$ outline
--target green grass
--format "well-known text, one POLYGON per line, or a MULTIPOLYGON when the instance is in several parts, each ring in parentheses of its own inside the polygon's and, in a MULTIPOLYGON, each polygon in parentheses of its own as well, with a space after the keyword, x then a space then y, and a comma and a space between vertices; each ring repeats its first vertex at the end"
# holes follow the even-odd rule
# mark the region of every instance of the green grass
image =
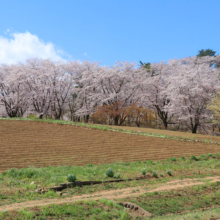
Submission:
POLYGON ((187 213, 181 214, 172 214, 160 216, 158 216, 150 219, 153 220, 207 220, 211 218, 216 219, 220 219, 220 208, 218 207, 216 208, 211 208, 207 210, 198 210, 187 213))
POLYGON ((89 164, 86 166, 60 166, 54 167, 34 168, 34 167, 18 169, 14 168, 0 174, 0 185, 1 189, 0 196, 0 205, 9 204, 17 202, 47 198, 63 198, 50 190, 44 194, 39 194, 34 192, 37 185, 41 185, 41 187, 47 188, 67 182, 67 176, 73 174, 77 177, 77 181, 84 181, 93 180, 100 181, 116 179, 118 177, 110 178, 105 175, 105 171, 110 167, 116 173, 120 173, 120 178, 127 179, 141 176, 144 169, 146 175, 150 177, 150 179, 137 180, 114 183, 108 183, 81 187, 69 188, 64 191, 66 193, 65 197, 70 197, 68 196, 87 194, 97 192, 102 190, 115 189, 130 187, 142 186, 149 189, 158 185, 174 179, 197 178, 219 174, 220 169, 219 155, 207 155, 202 157, 198 157, 198 160, 188 159, 172 159, 154 162, 150 160, 148 161, 138 161, 130 163, 120 163, 96 165, 89 164), (153 178, 153 172, 157 173, 157 178, 153 178), (166 171, 171 171, 172 177, 170 174, 166 171))
POLYGON ((125 201, 129 201, 134 203, 151 213, 155 216, 160 216, 170 214, 175 214, 179 213, 190 212, 200 209, 205 209, 220 205, 220 190, 219 192, 220 185, 220 181, 215 183, 207 183, 207 184, 190 187, 187 187, 166 192, 161 192, 147 193, 140 196, 136 198, 133 197, 120 200, 121 202, 125 201))
MULTIPOLYGON (((184 188, 166 192, 161 192, 147 193, 135 198, 134 197, 118 200, 119 202, 128 201, 133 202, 153 214, 153 220, 192 219, 207 219, 213 217, 220 217, 220 208, 218 207, 220 204, 220 194, 219 190, 220 186, 220 181, 215 183, 209 183, 202 185, 184 188)), ((6 211, 0 213, 0 219, 4 220, 13 219, 127 219, 125 220, 134 219, 144 219, 142 218, 132 218, 128 215, 128 211, 114 201, 105 199, 101 199, 98 201, 83 201, 72 204, 67 203, 62 205, 51 205, 40 207, 28 208, 18 211, 6 211)))
POLYGON ((40 122, 53 123, 65 125, 70 125, 82 127, 86 127, 90 128, 97 129, 105 131, 111 131, 124 133, 136 135, 141 135, 151 137, 161 138, 173 140, 182 141, 199 142, 206 144, 220 144, 220 142, 217 142, 213 140, 200 139, 198 140, 194 137, 189 138, 187 137, 176 136, 160 134, 156 133, 150 133, 146 132, 134 131, 126 129, 114 128, 110 126, 101 125, 91 124, 79 122, 66 121, 50 119, 45 119, 27 118, 0 118, 0 120, 9 120, 14 121, 18 120, 23 121, 29 121, 40 122))
POLYGON ((47 219, 71 219, 78 220, 76 219, 85 220, 89 219, 94 220, 110 220, 114 219, 127 220, 132 219, 127 213, 125 209, 114 202, 109 200, 103 200, 97 201, 92 201, 94 200, 83 202, 77 202, 73 204, 69 204, 57 205, 53 204, 48 206, 25 209, 20 211, 8 212, 4 212, 0 213, 0 219, 5 220, 14 219, 18 219, 22 220, 27 219, 42 219, 40 220, 47 219))

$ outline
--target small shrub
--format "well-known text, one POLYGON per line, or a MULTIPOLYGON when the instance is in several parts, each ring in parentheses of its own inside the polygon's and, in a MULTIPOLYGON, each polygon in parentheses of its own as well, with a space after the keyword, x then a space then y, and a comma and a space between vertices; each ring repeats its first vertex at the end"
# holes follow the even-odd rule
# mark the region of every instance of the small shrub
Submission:
POLYGON ((105 175, 108 177, 114 177, 114 173, 112 169, 110 168, 109 168, 105 171, 105 175))
POLYGON ((141 170, 142 175, 146 175, 146 169, 145 168, 141 170))
POLYGON ((171 170, 168 170, 166 171, 169 176, 172 176, 172 174, 171 170))
POLYGON ((118 173, 120 172, 116 173, 115 178, 120 179, 121 177, 120 173, 118 173))
POLYGON ((180 158, 183 160, 187 159, 183 156, 180 158))
POLYGON ((171 157, 170 160, 173 161, 177 161, 176 157, 171 157))
POLYGON ((69 183, 70 182, 75 182, 76 180, 76 176, 74 175, 68 175, 67 179, 69 183))
POLYGON ((160 173, 160 176, 163 177, 165 175, 162 173, 160 173))
POLYGON ((154 162, 151 160, 150 160, 146 162, 149 163, 147 164, 154 165, 154 162))
POLYGON ((208 159, 207 156, 203 155, 201 155, 196 159, 201 160, 207 160, 208 159))
POLYGON ((210 153, 206 156, 211 157, 212 157, 212 154, 210 153))
POLYGON ((194 155, 193 155, 189 158, 192 160, 198 161, 197 157, 194 155))
POLYGON ((150 168, 146 169, 146 173, 152 172, 152 170, 153 169, 150 168))
POLYGON ((156 172, 153 172, 152 176, 153 174, 153 177, 158 178, 158 176, 156 172))

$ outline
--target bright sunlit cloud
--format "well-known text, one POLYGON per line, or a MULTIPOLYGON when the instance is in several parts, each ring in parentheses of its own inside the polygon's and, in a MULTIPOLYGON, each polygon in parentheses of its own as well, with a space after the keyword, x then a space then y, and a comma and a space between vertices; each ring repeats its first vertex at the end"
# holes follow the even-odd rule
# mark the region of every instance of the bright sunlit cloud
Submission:
MULTIPOLYGON (((10 34, 10 37, 8 37, 0 36, 0 63, 10 64, 19 62, 23 62, 27 59, 34 58, 36 57, 45 59, 49 58, 54 61, 64 61, 64 59, 65 58, 61 57, 66 55, 64 51, 56 49, 55 45, 52 43, 45 43, 43 40, 39 39, 37 35, 34 35, 28 32, 24 33, 14 33, 10 34)), ((9 28, 6 32, 10 32, 9 28)))

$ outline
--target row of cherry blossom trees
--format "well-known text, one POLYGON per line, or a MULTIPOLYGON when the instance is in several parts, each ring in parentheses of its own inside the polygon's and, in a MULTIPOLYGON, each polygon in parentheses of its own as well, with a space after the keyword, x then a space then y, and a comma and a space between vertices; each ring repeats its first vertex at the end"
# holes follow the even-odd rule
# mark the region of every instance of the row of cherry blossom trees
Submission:
POLYGON ((220 84, 219 79, 220 70, 216 67, 220 60, 219 56, 214 57, 208 56, 203 57, 189 57, 182 59, 175 59, 164 62, 149 64, 147 68, 139 67, 134 63, 122 62, 118 62, 113 66, 107 67, 95 62, 83 61, 85 62, 74 61, 62 63, 54 62, 50 60, 34 59, 28 60, 24 63, 9 65, 2 64, 0 67, 0 115, 5 115, 9 117, 26 117, 30 114, 34 114, 41 119, 44 115, 59 119, 68 115, 69 120, 83 120, 87 123, 92 114, 102 113, 116 125, 121 125, 127 120, 132 118, 139 127, 140 125, 140 118, 152 114, 152 111, 156 113, 166 129, 170 124, 185 126, 195 134, 199 127, 205 129, 210 123, 212 116, 212 111, 207 106, 220 90, 220 84))

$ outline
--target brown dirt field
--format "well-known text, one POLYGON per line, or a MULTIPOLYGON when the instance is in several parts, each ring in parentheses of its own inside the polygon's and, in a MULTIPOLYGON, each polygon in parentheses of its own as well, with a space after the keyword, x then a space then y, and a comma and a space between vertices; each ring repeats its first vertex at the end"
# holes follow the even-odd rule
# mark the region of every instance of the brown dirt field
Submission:
POLYGON ((166 135, 173 136, 185 137, 192 138, 200 139, 205 140, 214 140, 212 141, 220 142, 220 137, 218 136, 207 135, 201 134, 194 134, 187 132, 175 131, 159 129, 149 128, 138 127, 122 126, 108 126, 111 127, 116 128, 129 130, 136 131, 146 132, 150 133, 166 135))
POLYGON ((148 189, 145 187, 129 187, 129 188, 104 191, 99 192, 90 194, 86 194, 78 196, 73 196, 68 198, 52 199, 44 199, 24 202, 18 203, 14 203, 7 205, 0 206, 0 212, 3 211, 7 210, 7 211, 19 209, 25 208, 23 207, 29 208, 37 206, 43 206, 53 204, 57 204, 72 203, 77 201, 94 200, 98 200, 102 198, 111 199, 111 200, 124 198, 131 197, 137 197, 145 193, 164 191, 169 191, 181 188, 192 186, 201 185, 205 183, 200 180, 208 180, 206 179, 212 180, 209 182, 218 182, 220 179, 219 175, 214 177, 208 177, 200 179, 187 179, 171 181, 165 184, 163 184, 153 189, 148 189))
POLYGON ((149 160, 159 160, 174 157, 178 158, 182 156, 188 157, 192 155, 198 156, 202 154, 215 153, 220 153, 220 145, 184 142, 159 138, 132 135, 115 132, 98 130, 74 126, 54 124, 42 122, 14 121, 0 121, 0 153, 1 157, 0 164, 0 170, 1 172, 13 167, 18 168, 31 166, 40 167, 64 165, 75 165, 98 164, 120 162, 127 162, 149 160))

